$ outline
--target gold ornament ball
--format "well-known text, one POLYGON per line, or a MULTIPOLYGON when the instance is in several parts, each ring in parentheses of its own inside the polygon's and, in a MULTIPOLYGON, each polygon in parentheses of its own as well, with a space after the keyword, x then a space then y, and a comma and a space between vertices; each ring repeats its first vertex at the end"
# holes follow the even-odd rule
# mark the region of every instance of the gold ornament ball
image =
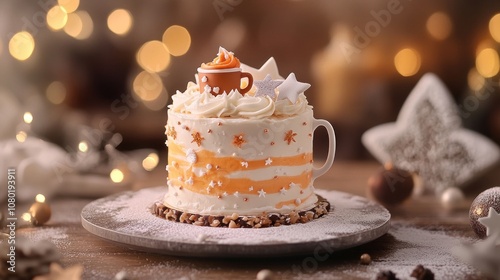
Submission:
POLYGON ((47 222, 50 218, 51 216, 51 209, 49 205, 46 203, 36 202, 30 207, 29 212, 32 217, 31 221, 33 225, 38 226, 42 225, 47 222))
POLYGON ((362 254, 360 258, 360 263, 364 265, 369 265, 372 261, 371 257, 370 255, 365 253, 366 254, 362 254))

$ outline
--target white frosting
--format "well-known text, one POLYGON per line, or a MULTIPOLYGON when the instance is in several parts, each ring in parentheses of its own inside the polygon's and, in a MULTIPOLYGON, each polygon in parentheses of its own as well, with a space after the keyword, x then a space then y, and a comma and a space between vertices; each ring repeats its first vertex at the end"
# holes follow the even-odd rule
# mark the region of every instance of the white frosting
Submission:
MULTIPOLYGON (((249 118, 199 118, 190 114, 176 113, 169 109, 167 127, 176 131, 175 137, 169 137, 170 147, 177 146, 182 147, 182 151, 177 153, 169 152, 168 158, 169 166, 174 166, 181 161, 194 162, 186 156, 193 152, 199 155, 196 160, 203 162, 196 167, 190 164, 179 167, 184 178, 170 175, 168 192, 164 198, 164 203, 171 207, 192 213, 209 214, 231 214, 236 212, 240 215, 254 215, 264 212, 287 213, 294 210, 304 210, 312 208, 317 199, 310 178, 303 187, 291 178, 312 171, 313 163, 308 161, 291 165, 280 164, 280 158, 301 156, 305 154, 312 154, 313 112, 307 105, 304 112, 286 118, 275 116, 263 119, 249 118), (238 192, 235 196, 235 190, 229 181, 229 185, 217 184, 219 179, 214 179, 214 183, 208 181, 203 187, 201 193, 190 190, 192 178, 194 185, 211 172, 220 172, 220 176, 230 180, 235 180, 242 178, 248 178, 257 182, 267 180, 272 180, 276 175, 280 178, 289 177, 289 181, 278 186, 285 190, 273 193, 268 189, 264 188, 265 196, 260 196, 261 187, 256 186, 251 190, 251 194, 238 192), (217 170, 217 164, 202 156, 204 151, 211 151, 214 155, 214 159, 220 157, 237 158, 239 166, 249 166, 236 171, 217 170), (245 143, 239 147, 233 144, 234 136, 243 134, 245 143), (193 140, 194 132, 199 132, 204 139, 199 147, 193 140), (293 141, 289 143, 284 139, 284 135, 290 130, 296 133, 293 141), (251 169, 256 160, 261 162, 262 168, 251 169), (275 206, 286 201, 296 201, 296 204, 287 204, 280 207, 275 206), (267 166, 264 161, 270 162, 267 166), (194 175, 188 174, 191 170, 194 175)), ((251 100, 243 98, 239 100, 251 100)))
POLYGON ((164 198, 164 203, 169 206, 186 212, 204 214, 231 214, 236 212, 241 215, 257 215, 266 212, 288 213, 295 210, 304 210, 312 208, 317 201, 311 179, 312 169, 312 156, 313 113, 304 93, 300 93, 295 104, 288 99, 278 100, 265 95, 255 96, 255 86, 245 96, 236 91, 215 96, 206 90, 200 93, 197 83, 190 82, 184 92, 177 91, 172 97, 174 103, 169 106, 167 128, 169 147, 179 147, 168 154, 169 174, 168 191, 164 198), (232 163, 225 167, 216 165, 217 157, 232 163), (200 137, 201 141, 194 141, 195 133, 200 137), (206 179, 204 179, 215 172, 216 177, 206 179))
POLYGON ((261 97, 256 97, 246 95, 237 100, 237 105, 235 108, 235 113, 238 117, 249 118, 264 118, 273 115, 275 108, 275 104, 273 100, 269 96, 261 97))
POLYGON ((294 115, 299 114, 307 109, 311 107, 308 103, 308 102, 304 93, 300 93, 297 100, 295 104, 293 104, 287 99, 277 100, 275 103, 275 112, 274 114, 278 116, 281 115, 294 115))
POLYGON ((173 112, 193 115, 200 118, 209 118, 232 117, 254 119, 266 118, 271 116, 296 115, 301 113, 311 107, 308 102, 304 93, 301 93, 296 103, 292 104, 288 99, 274 101, 270 96, 254 96, 255 92, 254 87, 246 95, 242 95, 237 91, 232 91, 228 94, 223 94, 215 96, 207 92, 200 93, 197 83, 189 82, 187 88, 184 92, 177 91, 172 97, 173 102, 169 107, 173 112))

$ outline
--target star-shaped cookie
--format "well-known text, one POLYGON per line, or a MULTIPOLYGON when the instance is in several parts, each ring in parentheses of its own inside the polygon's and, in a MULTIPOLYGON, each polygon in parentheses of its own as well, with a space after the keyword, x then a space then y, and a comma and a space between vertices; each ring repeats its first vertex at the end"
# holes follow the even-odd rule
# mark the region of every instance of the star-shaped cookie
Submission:
POLYGON ((276 96, 275 92, 275 88, 279 86, 283 81, 272 80, 271 75, 267 74, 264 80, 256 80, 255 79, 254 84, 257 88, 257 90, 255 94, 256 97, 261 96, 268 96, 272 98, 275 98, 276 96))
POLYGON ((81 279, 81 275, 83 271, 83 266, 81 265, 75 265, 68 268, 64 269, 58 264, 53 262, 50 266, 50 273, 45 275, 37 276, 33 279, 36 280, 77 280, 81 279))
POLYGON ((283 80, 284 78, 279 74, 278 69, 276 62, 273 57, 271 57, 258 69, 254 68, 242 63, 241 63, 240 67, 241 67, 243 72, 249 72, 253 77, 254 81, 259 80, 264 80, 267 75, 270 75, 273 80, 283 80))
POLYGON ((308 89, 311 85, 307 83, 298 82, 294 73, 290 73, 283 83, 277 87, 279 94, 277 100, 289 99, 294 105, 296 102, 299 94, 303 92, 308 89))
POLYGON ((449 187, 460 187, 492 166, 500 159, 500 150, 493 142, 478 133, 462 128, 461 121, 456 104, 447 89, 435 74, 426 74, 419 81, 406 100, 399 114, 396 122, 380 125, 365 132, 362 138, 363 144, 381 163, 392 162, 395 166, 419 174, 423 181, 425 188, 439 193, 449 187))

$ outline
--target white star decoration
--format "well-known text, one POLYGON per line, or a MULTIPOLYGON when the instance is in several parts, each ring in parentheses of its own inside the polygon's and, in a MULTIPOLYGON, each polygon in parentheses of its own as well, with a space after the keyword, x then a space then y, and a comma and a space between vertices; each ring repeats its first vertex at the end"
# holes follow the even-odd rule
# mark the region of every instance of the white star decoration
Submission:
POLYGON ((259 197, 265 197, 266 193, 263 189, 262 189, 258 191, 259 195, 259 197))
POLYGON ((283 83, 277 87, 279 94, 277 99, 280 100, 285 99, 289 99, 294 105, 296 102, 299 94, 303 92, 308 89, 311 85, 307 83, 298 82, 294 73, 290 73, 283 83))
POLYGON ((249 191, 254 191, 252 190, 254 189, 252 185, 250 188, 249 186, 249 191))
POLYGON ((287 191, 284 187, 280 189, 280 193, 283 195, 285 195, 287 191))
POLYGON ((500 158, 500 150, 492 141, 479 134, 461 127, 461 121, 456 105, 447 89, 435 74, 425 74, 409 95, 402 108, 395 123, 384 124, 373 128, 364 133, 362 139, 365 146, 381 163, 392 162, 395 166, 419 174, 426 188, 439 193, 448 187, 454 186, 458 187, 462 186, 479 174, 495 164, 500 158))
POLYGON ((241 63, 241 67, 243 72, 249 72, 253 77, 254 81, 257 80, 264 80, 267 75, 270 75, 272 79, 277 80, 281 80, 285 79, 281 76, 279 74, 276 62, 273 57, 271 57, 261 66, 260 70, 241 63))
POLYGON ((498 212, 492 207, 489 208, 488 216, 480 218, 477 218, 479 222, 486 227, 486 236, 490 236, 495 234, 500 235, 500 216, 498 212))
POLYGON ((209 187, 214 188, 216 184, 215 181, 212 180, 209 184, 209 187))
POLYGON ((254 84, 257 88, 257 92, 255 94, 256 97, 261 96, 268 96, 272 98, 275 98, 276 96, 275 92, 275 88, 279 86, 283 81, 272 80, 271 76, 268 74, 265 78, 264 80, 256 80, 255 79, 254 84))
POLYGON ((268 166, 266 165, 271 165, 272 161, 273 162, 271 158, 267 158, 265 161, 265 165, 268 166))

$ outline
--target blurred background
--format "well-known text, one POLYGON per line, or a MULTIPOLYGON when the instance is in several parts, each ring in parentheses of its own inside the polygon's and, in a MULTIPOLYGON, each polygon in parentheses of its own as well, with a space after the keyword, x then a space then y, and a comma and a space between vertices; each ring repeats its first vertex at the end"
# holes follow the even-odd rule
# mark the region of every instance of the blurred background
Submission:
MULTIPOLYGON (((188 81, 193 81, 196 68, 216 55, 219 45, 232 50, 243 63, 258 68, 272 55, 276 60, 281 74, 296 73, 298 80, 312 84, 306 95, 315 109, 315 117, 328 119, 336 129, 338 137, 338 159, 370 159, 360 140, 361 134, 369 128, 381 123, 394 121, 401 106, 413 87, 424 73, 433 72, 442 78, 455 98, 466 126, 483 134, 500 144, 500 94, 499 89, 500 1, 412 1, 408 0, 336 1, 256 1, 228 0, 199 1, 191 0, 175 1, 153 0, 149 1, 45 0, 34 1, 2 0, 0 6, 0 139, 15 139, 22 143, 30 134, 48 140, 67 150, 89 148, 81 141, 95 135, 122 134, 119 149, 153 148, 164 152, 166 108, 176 90, 184 90, 188 81)), ((316 140, 320 145, 325 142, 325 135, 318 133, 316 140)))

